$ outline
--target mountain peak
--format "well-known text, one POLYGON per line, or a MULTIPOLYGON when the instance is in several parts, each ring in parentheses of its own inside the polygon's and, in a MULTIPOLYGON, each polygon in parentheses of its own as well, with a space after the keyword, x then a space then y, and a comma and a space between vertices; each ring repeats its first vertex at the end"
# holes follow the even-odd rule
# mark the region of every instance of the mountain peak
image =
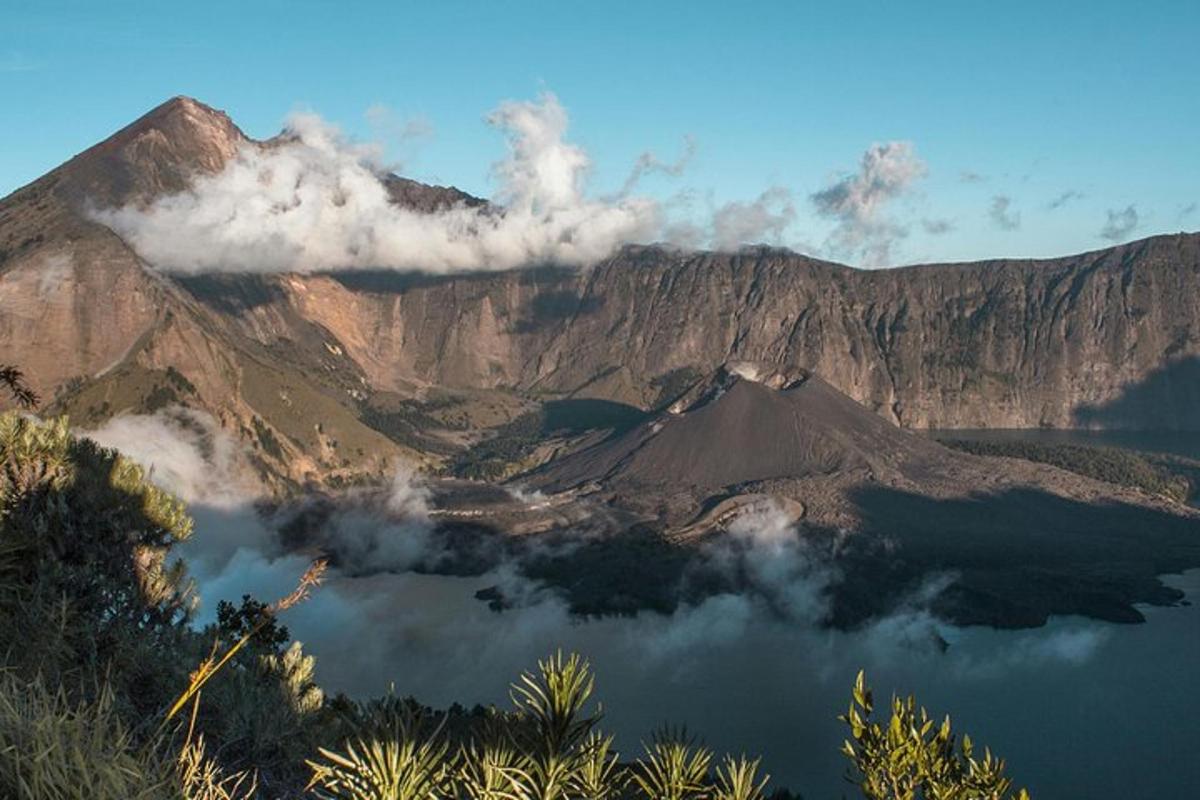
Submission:
POLYGON ((194 174, 219 172, 242 145, 250 141, 226 113, 183 95, 169 99, 103 141, 71 159, 55 171, 60 179, 57 190, 73 203, 90 202, 100 206, 111 206, 134 202, 147 202, 160 195, 185 190, 194 174))
POLYGON ((698 381, 675 399, 667 409, 668 414, 678 415, 695 410, 719 398, 736 384, 744 382, 761 385, 773 390, 782 391, 798 387, 812 377, 808 371, 797 367, 747 360, 732 360, 726 362, 706 378, 698 381))
POLYGON ((202 126, 215 124, 220 125, 233 125, 229 116, 223 111, 208 105, 192 97, 184 95, 176 95, 156 106, 128 127, 155 122, 164 122, 168 120, 177 120, 177 124, 186 124, 202 126))

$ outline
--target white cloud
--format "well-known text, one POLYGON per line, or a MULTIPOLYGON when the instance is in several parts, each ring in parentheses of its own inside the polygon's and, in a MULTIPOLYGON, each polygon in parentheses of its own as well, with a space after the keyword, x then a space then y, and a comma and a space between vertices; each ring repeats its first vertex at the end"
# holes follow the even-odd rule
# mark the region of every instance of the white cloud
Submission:
POLYGON ((657 204, 646 198, 624 198, 609 202, 591 199, 584 192, 590 161, 585 151, 566 141, 567 113, 553 94, 545 93, 535 102, 504 102, 485 119, 508 139, 508 156, 492 168, 498 183, 495 199, 502 209, 456 207, 430 215, 393 206, 379 173, 380 147, 351 143, 338 130, 311 114, 295 115, 289 120, 287 138, 268 146, 248 143, 220 174, 198 178, 190 191, 161 198, 146 208, 131 207, 93 211, 93 216, 122 235, 149 263, 168 271, 191 272, 214 271, 302 272, 354 268, 388 268, 445 272, 508 268, 543 263, 582 265, 602 259, 623 243, 653 238, 661 227, 657 204))
POLYGON ((242 505, 251 499, 256 488, 249 476, 247 462, 237 443, 206 413, 176 406, 152 415, 125 415, 114 417, 98 428, 82 434, 104 446, 115 449, 147 469, 150 480, 188 502, 223 508, 242 505))
POLYGON ((796 213, 790 192, 781 187, 771 187, 752 202, 729 202, 716 209, 712 216, 710 240, 714 248, 721 250, 733 249, 744 243, 778 243, 787 227, 794 221, 796 213))
POLYGON ((826 245, 835 254, 845 257, 856 257, 869 267, 889 263, 895 243, 907 235, 907 228, 886 217, 884 211, 889 203, 910 190, 914 182, 927 174, 926 165, 917 156, 911 142, 894 141, 872 145, 863 155, 857 172, 846 176, 810 197, 818 214, 836 220, 837 224, 826 245))

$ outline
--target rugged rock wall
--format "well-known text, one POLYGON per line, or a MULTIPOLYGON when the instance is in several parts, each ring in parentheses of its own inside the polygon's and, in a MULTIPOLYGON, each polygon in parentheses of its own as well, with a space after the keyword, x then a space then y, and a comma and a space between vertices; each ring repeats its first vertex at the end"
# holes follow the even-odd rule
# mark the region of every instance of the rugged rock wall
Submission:
POLYGON ((1056 260, 925 266, 875 272, 859 271, 777 250, 753 249, 736 254, 681 254, 655 248, 632 248, 588 272, 532 271, 452 278, 389 274, 225 279, 189 286, 199 299, 247 335, 264 341, 302 338, 296 324, 317 324, 380 389, 423 383, 469 387, 509 386, 581 393, 650 406, 673 374, 704 373, 733 358, 804 366, 887 418, 912 427, 1017 427, 1200 428, 1200 236, 1163 236, 1107 250, 1056 260))

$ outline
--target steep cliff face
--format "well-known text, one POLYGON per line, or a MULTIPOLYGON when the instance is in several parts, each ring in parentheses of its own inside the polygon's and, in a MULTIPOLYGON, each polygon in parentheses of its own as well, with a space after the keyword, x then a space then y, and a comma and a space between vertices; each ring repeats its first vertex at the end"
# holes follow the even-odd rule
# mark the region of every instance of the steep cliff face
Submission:
MULTIPOLYGON (((535 271, 447 278, 382 273, 230 279, 221 291, 271 296, 271 302, 248 305, 226 318, 245 335, 266 340, 297 335, 290 324, 317 324, 334 336, 377 388, 416 383, 471 387, 513 387, 577 393, 651 406, 674 374, 707 372, 727 361, 741 359, 805 367, 892 421, 911 427, 1132 427, 1200 428, 1196 359, 1200 352, 1200 236, 1163 236, 1093 253, 1047 261, 1001 261, 864 272, 773 249, 755 248, 734 254, 680 253, 658 248, 630 248, 587 272, 535 271)), ((197 298, 216 311, 224 304, 221 296, 197 292, 197 298)))

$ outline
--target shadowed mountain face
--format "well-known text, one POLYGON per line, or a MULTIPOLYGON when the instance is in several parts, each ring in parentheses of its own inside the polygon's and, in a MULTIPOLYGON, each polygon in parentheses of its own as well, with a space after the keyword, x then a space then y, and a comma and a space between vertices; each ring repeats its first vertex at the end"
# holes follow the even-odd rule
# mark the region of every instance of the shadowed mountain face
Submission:
MULTIPOLYGON (((1180 602, 1183 593, 1162 583, 1158 575, 1192 569, 1200 562, 1196 517, 1122 500, 1087 502, 1029 486, 942 499, 882 485, 862 484, 848 493, 860 517, 850 538, 834 527, 803 521, 799 524, 812 557, 837 563, 838 577, 826 588, 827 624, 847 630, 895 612, 907 604, 930 602, 932 612, 954 624, 1017 628, 1043 626, 1052 615, 1076 615, 1118 623, 1137 623, 1145 620, 1137 604, 1170 605, 1180 602)), ((529 574, 560 586, 578 613, 612 613, 647 608, 670 612, 681 599, 695 601, 728 587, 699 584, 693 552, 636 531, 591 541, 571 556, 536 564, 529 574)))
MULTIPOLYGON (((147 410, 147 399, 166 396, 209 411, 261 454, 264 470, 293 480, 349 478, 347 463, 374 475, 397 457, 420 457, 413 447, 364 423, 364 405, 437 387, 468 392, 519 392, 599 398, 648 409, 670 400, 672 387, 734 360, 799 365, 884 418, 907 427, 1015 427, 1196 428, 1200 376, 1200 234, 1163 236, 1082 255, 1043 261, 1001 261, 861 271, 777 249, 750 248, 734 253, 684 252, 660 247, 627 247, 589 270, 535 269, 448 277, 384 271, 307 275, 227 275, 183 278, 158 273, 113 232, 85 217, 85 207, 141 203, 187 188, 195 176, 220 171, 241 149, 272 146, 247 139, 226 115, 188 98, 176 98, 0 203, 0 337, 7 359, 20 364, 43 397, 93 422, 123 410, 147 410), (168 366, 184 380, 167 381, 168 366)), ((452 188, 431 187, 393 176, 385 178, 393 201, 421 211, 482 202, 452 188)))
POLYGON ((1082 405, 1075 409, 1075 419, 1079 427, 1104 429, 1125 427, 1123 421, 1133 419, 1152 420, 1158 418, 1174 422, 1168 426, 1191 431, 1200 430, 1200 357, 1190 356, 1172 360, 1152 371, 1141 380, 1125 386, 1110 400, 1093 405, 1082 405))
POLYGON ((728 487, 754 482, 853 473, 919 472, 922 464, 948 454, 939 444, 891 425, 812 375, 783 378, 777 388, 734 371, 748 369, 744 363, 721 369, 713 380, 703 382, 694 402, 678 401, 668 410, 624 434, 552 463, 534 478, 534 484, 558 491, 593 482, 635 490, 688 491, 711 494, 728 487))
POLYGON ((1157 575, 1189 569, 1200 563, 1200 544, 1195 517, 1116 499, 1086 502, 1029 486, 942 499, 882 486, 863 485, 850 492, 864 532, 842 556, 850 581, 839 590, 843 603, 834 610, 842 625, 884 611, 921 581, 939 573, 954 577, 933 606, 940 615, 956 623, 1014 627, 1042 625, 1050 615, 1080 615, 1124 623, 1144 621, 1135 603, 1168 604, 1180 601, 1182 593, 1162 584, 1157 575), (867 581, 856 586, 855 575, 867 581))

